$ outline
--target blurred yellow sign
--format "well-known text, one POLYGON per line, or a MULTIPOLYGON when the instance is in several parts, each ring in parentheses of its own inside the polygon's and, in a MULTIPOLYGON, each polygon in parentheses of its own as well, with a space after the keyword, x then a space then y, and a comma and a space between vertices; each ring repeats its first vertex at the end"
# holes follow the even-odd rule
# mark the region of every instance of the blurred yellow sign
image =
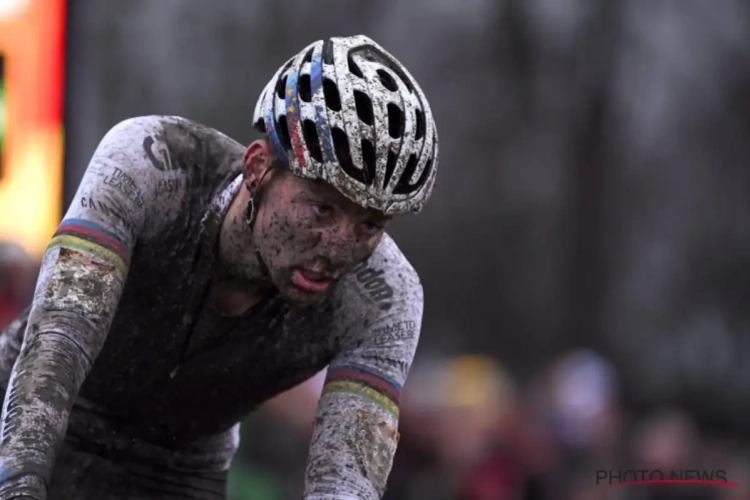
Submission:
POLYGON ((36 256, 41 255, 61 216, 63 152, 63 103, 65 16, 66 0, 0 0, 0 53, 2 73, 0 77, 0 171, 0 239, 14 239, 36 256))

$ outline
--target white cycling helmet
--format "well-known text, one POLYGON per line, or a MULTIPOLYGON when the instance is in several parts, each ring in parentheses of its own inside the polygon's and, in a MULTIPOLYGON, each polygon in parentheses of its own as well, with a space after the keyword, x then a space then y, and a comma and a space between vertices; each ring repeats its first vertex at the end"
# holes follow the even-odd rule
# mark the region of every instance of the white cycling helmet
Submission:
POLYGON ((287 164, 293 174, 307 178, 325 180, 359 206, 376 209, 390 215, 421 211, 430 195, 438 166, 438 137, 431 109, 422 91, 410 73, 390 54, 368 37, 360 35, 314 42, 284 64, 265 87, 256 105, 253 122, 256 128, 267 135, 280 159, 287 164))

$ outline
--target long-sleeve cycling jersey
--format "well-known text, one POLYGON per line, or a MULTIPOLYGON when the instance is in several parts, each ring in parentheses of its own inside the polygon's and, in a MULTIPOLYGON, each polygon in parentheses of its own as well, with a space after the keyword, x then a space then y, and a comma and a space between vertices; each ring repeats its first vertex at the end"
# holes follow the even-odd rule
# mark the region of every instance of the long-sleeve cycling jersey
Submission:
POLYGON ((126 120, 109 131, 95 151, 73 202, 46 250, 31 309, 0 336, 0 381, 7 390, 3 408, 0 450, 0 500, 22 492, 36 499, 45 499, 57 452, 65 439, 98 455, 186 471, 226 470, 237 447, 236 423, 261 403, 303 381, 329 364, 328 376, 315 421, 305 480, 305 499, 374 499, 382 497, 398 439, 399 396, 417 346, 424 299, 418 276, 390 237, 386 236, 370 258, 334 285, 325 299, 312 306, 294 306, 278 295, 268 297, 240 316, 224 316, 205 299, 217 264, 219 229, 230 203, 242 184, 243 146, 217 131, 179 117, 150 116, 126 120))

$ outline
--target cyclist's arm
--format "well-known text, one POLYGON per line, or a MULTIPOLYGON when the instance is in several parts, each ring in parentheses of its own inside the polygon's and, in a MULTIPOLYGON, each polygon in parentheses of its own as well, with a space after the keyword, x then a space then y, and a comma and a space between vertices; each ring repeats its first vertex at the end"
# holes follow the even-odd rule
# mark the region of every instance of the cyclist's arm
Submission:
POLYGON ((44 499, 56 452, 66 432, 69 411, 104 342, 125 282, 132 250, 143 229, 147 214, 151 209, 153 194, 153 170, 142 146, 144 138, 158 128, 159 122, 155 116, 125 120, 109 131, 99 145, 84 175, 75 198, 50 243, 44 256, 21 351, 14 365, 6 393, 2 413, 0 452, 0 499, 23 498, 44 499))
MULTIPOLYGON (((315 423, 306 473, 305 500, 373 500, 382 498, 398 441, 399 398, 417 346, 423 311, 423 293, 418 277, 408 263, 398 270, 388 271, 382 276, 393 293, 393 301, 370 304, 369 313, 360 310, 358 315, 344 313, 350 320, 344 327, 349 330, 347 345, 331 363, 315 423), (389 303, 388 310, 380 309, 389 303)), ((375 289, 371 284, 369 290, 357 284, 365 295, 375 289)), ((389 289, 380 288, 385 297, 389 289)))

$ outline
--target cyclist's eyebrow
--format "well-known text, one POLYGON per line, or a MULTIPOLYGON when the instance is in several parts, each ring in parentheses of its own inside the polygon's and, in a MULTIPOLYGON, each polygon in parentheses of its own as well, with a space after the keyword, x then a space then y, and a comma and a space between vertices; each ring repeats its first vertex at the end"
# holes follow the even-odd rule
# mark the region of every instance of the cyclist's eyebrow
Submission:
POLYGON ((372 221, 382 224, 385 224, 393 219, 393 215, 387 215, 381 211, 374 209, 367 209, 366 215, 366 219, 372 221))
POLYGON ((382 224, 385 224, 393 220, 393 216, 389 215, 385 215, 381 212, 377 212, 377 213, 373 218, 378 221, 382 224))
POLYGON ((325 203, 328 204, 338 206, 337 200, 328 193, 321 191, 312 189, 308 189, 299 193, 295 198, 309 201, 325 203))
POLYGON ((321 179, 316 179, 303 194, 303 198, 312 199, 323 202, 342 210, 351 211, 366 220, 370 220, 382 224, 386 223, 393 219, 393 215, 388 215, 377 209, 361 207, 347 198, 341 193, 321 179))
POLYGON ((316 180, 310 187, 308 194, 340 208, 345 208, 346 204, 349 200, 345 198, 343 194, 340 193, 322 180, 316 180))

